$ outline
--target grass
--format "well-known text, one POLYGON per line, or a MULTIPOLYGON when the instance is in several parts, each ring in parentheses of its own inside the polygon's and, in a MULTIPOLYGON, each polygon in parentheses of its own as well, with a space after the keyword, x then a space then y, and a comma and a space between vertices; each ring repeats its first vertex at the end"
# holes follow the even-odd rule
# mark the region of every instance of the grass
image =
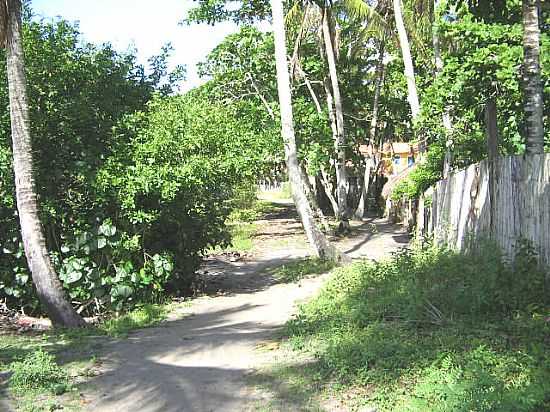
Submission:
MULTIPOLYGON (((263 199, 253 198, 255 199, 249 200, 231 213, 228 218, 226 223, 230 234, 230 244, 225 247, 215 247, 209 252, 213 253, 232 252, 247 252, 253 250, 254 246, 254 236, 261 230, 261 226, 257 221, 265 218, 271 214, 279 213, 287 208, 276 203, 263 199)), ((278 245, 281 247, 286 245, 278 245)))
POLYGON ((298 281, 309 276, 322 274, 328 272, 336 266, 335 262, 314 257, 305 257, 280 266, 278 266, 271 271, 272 275, 279 281, 285 283, 290 283, 298 281))
POLYGON ((147 304, 128 313, 117 317, 110 318, 101 323, 98 328, 99 330, 112 337, 125 337, 132 330, 153 326, 166 319, 166 317, 170 309, 170 305, 159 305, 147 304))
POLYGON ((80 329, 47 331, 43 333, 0 335, 0 371, 8 371, 12 373, 7 386, 10 393, 17 403, 17 410, 27 412, 49 411, 59 409, 76 411, 80 409, 79 386, 85 383, 93 372, 96 365, 96 355, 100 352, 103 345, 111 338, 124 338, 131 330, 154 326, 164 320, 169 312, 176 309, 173 304, 159 305, 146 304, 126 314, 107 319, 98 325, 80 329))
POLYGON ((230 230, 231 234, 231 245, 228 249, 232 251, 245 252, 252 250, 254 245, 253 241, 253 237, 257 232, 259 228, 258 224, 251 222, 240 222, 238 223, 234 223, 229 225, 230 230))
POLYGON ((272 366, 256 375, 255 382, 275 395, 269 406, 281 411, 289 400, 304 410, 315 410, 336 392, 352 407, 375 406, 380 411, 432 411, 436 412, 483 411, 550 411, 550 346, 549 297, 544 288, 545 273, 537 268, 531 252, 524 250, 513 271, 503 263, 495 248, 485 248, 479 253, 463 255, 447 250, 429 247, 399 254, 389 261, 376 263, 359 263, 333 271, 331 279, 317 297, 301 307, 296 316, 285 327, 285 341, 272 366))
POLYGON ((260 219, 273 209, 273 205, 269 202, 258 200, 255 196, 236 209, 231 212, 226 222, 230 236, 230 244, 224 247, 218 246, 210 250, 210 253, 236 252, 248 252, 254 248, 253 238, 260 228, 260 226, 256 221, 260 219))
POLYGON ((283 182, 282 186, 280 190, 264 191, 259 194, 259 198, 266 201, 272 201, 287 200, 292 199, 292 195, 290 186, 290 182, 283 182))

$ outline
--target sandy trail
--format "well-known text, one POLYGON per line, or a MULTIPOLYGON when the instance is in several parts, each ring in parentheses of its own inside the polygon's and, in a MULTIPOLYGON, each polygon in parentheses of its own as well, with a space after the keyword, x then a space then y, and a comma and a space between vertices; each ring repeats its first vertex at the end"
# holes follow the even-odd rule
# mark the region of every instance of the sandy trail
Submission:
MULTIPOLYGON (((247 386, 246 378, 262 361, 257 347, 270 339, 275 331, 287 321, 294 311, 296 303, 313 295, 326 279, 328 275, 305 279, 296 284, 277 284, 266 270, 309 254, 298 223, 289 215, 271 216, 257 239, 260 251, 250 258, 235 263, 219 260, 207 262, 211 284, 225 292, 224 296, 206 297, 193 301, 192 307, 173 314, 169 320, 160 326, 135 332, 127 339, 106 344, 102 359, 104 372, 90 383, 87 409, 91 411, 161 411, 165 412, 186 411, 253 411, 262 395, 247 386)), ((355 236, 340 243, 340 247, 355 257, 363 256, 377 259, 405 245, 408 239, 401 229, 380 221, 358 227, 355 236)))

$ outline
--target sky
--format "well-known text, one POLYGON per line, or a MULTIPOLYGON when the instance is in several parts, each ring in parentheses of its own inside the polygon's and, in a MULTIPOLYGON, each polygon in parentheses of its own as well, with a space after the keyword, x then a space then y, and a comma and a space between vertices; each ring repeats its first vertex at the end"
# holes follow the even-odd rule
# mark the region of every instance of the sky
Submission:
POLYGON ((236 25, 230 22, 217 24, 213 27, 205 24, 182 25, 178 23, 187 16, 187 12, 193 5, 193 0, 31 0, 31 6, 37 18, 54 19, 61 17, 72 22, 78 22, 81 33, 86 41, 99 44, 109 42, 119 51, 124 51, 133 46, 137 47, 139 63, 146 64, 148 57, 159 53, 165 43, 170 42, 175 49, 170 61, 171 65, 185 64, 187 68, 187 79, 182 88, 185 91, 202 83, 196 72, 196 64, 204 59, 208 53, 227 35, 238 30, 236 25))

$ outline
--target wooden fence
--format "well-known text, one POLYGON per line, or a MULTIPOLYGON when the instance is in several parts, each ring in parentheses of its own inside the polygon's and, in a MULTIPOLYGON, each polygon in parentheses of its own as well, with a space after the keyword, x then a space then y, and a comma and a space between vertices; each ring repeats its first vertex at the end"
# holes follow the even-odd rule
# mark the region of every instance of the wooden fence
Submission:
POLYGON ((486 160, 450 175, 448 179, 441 180, 418 200, 417 231, 419 235, 433 236, 436 242, 446 244, 459 250, 465 250, 471 245, 475 247, 476 241, 482 238, 489 238, 496 242, 509 259, 513 259, 518 240, 525 239, 532 242, 538 253, 541 264, 550 265, 550 154, 540 155, 498 157, 493 161, 486 160))

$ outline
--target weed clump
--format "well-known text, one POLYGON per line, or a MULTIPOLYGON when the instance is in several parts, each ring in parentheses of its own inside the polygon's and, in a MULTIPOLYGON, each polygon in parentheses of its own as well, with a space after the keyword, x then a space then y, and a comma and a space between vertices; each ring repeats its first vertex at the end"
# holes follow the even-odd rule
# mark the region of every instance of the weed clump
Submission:
POLYGON ((10 388, 16 392, 22 392, 32 390, 37 390, 60 394, 66 391, 69 386, 69 378, 67 372, 57 364, 54 356, 40 349, 31 353, 21 360, 11 364, 12 375, 10 379, 10 388))

